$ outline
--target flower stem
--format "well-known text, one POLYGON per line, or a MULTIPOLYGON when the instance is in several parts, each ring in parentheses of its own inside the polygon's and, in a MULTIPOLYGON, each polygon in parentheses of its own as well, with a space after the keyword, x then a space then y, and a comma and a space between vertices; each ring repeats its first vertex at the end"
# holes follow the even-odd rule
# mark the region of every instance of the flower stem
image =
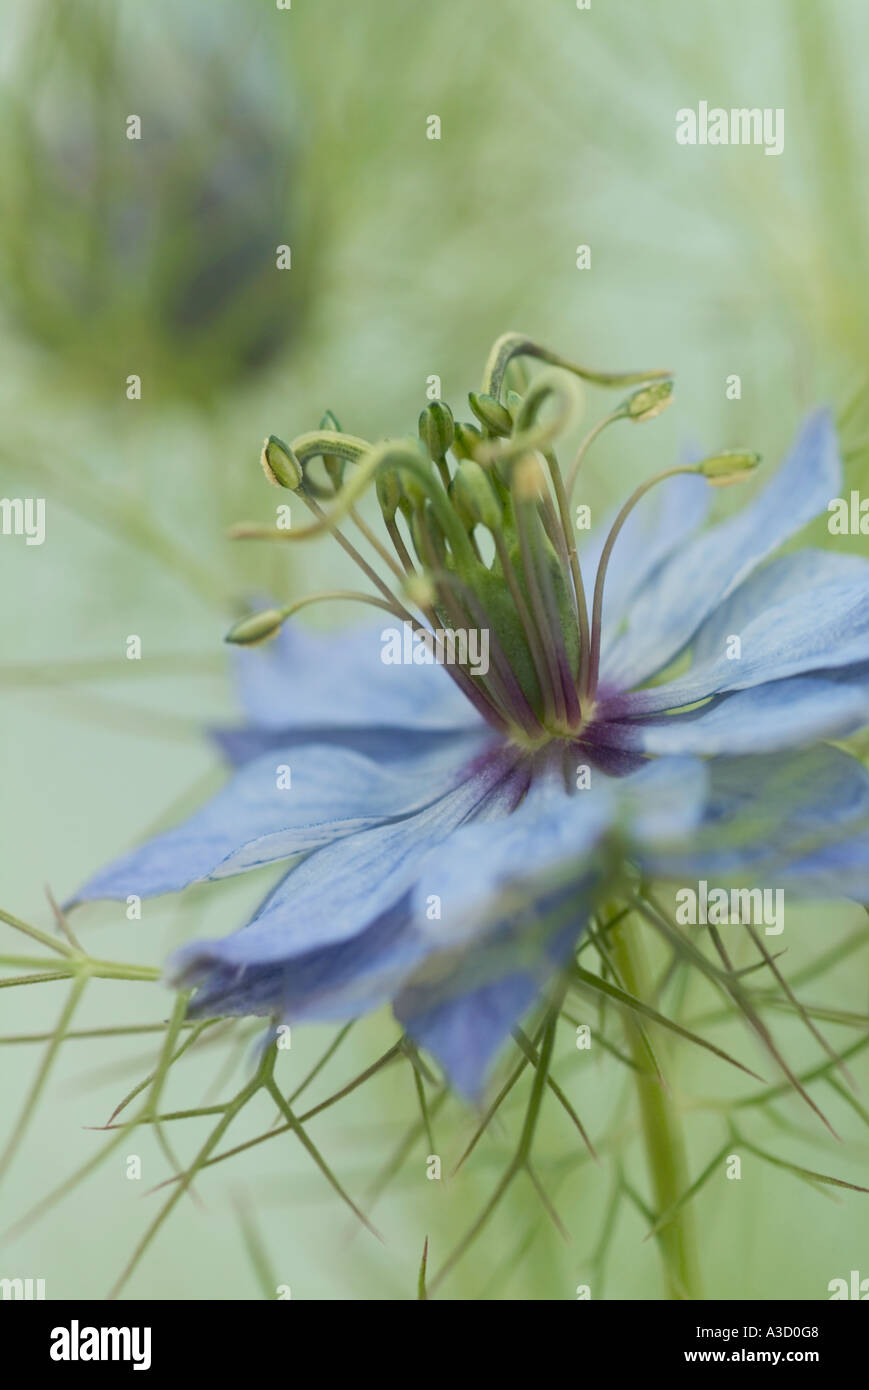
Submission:
MULTIPOLYGON (((677 1106, 660 1081, 650 1059, 647 1034, 632 1017, 626 1022, 628 1041, 635 1066, 636 1084, 647 1165, 658 1215, 675 1207, 689 1186, 684 1139, 677 1106)), ((691 1203, 684 1203, 656 1234, 669 1296, 671 1300, 694 1300, 702 1298, 693 1213, 691 1203)), ((639 999, 651 1001, 651 978, 640 933, 641 925, 636 918, 624 917, 610 933, 612 958, 620 974, 623 988, 639 999)))

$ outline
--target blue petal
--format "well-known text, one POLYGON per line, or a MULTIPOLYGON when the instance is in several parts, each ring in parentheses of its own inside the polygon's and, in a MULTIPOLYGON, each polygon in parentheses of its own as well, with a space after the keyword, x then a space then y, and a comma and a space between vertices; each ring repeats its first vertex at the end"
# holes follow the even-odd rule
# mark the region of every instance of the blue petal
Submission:
POLYGON ((398 728, 440 730, 477 727, 483 722, 442 665, 385 665, 381 659, 384 648, 380 635, 398 622, 385 613, 383 622, 326 634, 309 631, 292 621, 285 624, 274 641, 259 647, 238 649, 238 676, 241 700, 252 722, 265 728, 331 729, 398 728))
POLYGON ((830 746, 820 745, 797 754, 715 759, 709 764, 710 794, 703 824, 684 851, 675 845, 647 850, 641 856, 643 867, 652 874, 687 884, 698 878, 749 876, 768 885, 788 887, 806 896, 850 895, 859 901, 869 900, 869 772, 854 758, 830 746), (829 868, 840 859, 848 861, 848 877, 837 883, 829 868))
POLYGON ((824 410, 808 417, 790 454, 763 492, 744 510, 722 524, 696 537, 664 563, 631 608, 627 630, 608 647, 601 659, 601 683, 623 691, 639 684, 667 665, 686 645, 703 622, 767 556, 826 508, 830 498, 837 495, 841 480, 841 467, 833 421, 824 410))
MULTIPOLYGON (((528 973, 510 973, 473 991, 444 998, 432 997, 425 990, 408 988, 396 1001, 394 1012, 410 1036, 439 1060, 457 1091, 471 1101, 479 1100, 489 1070, 511 1030, 536 999, 543 983, 528 973)), ((579 923, 571 932, 565 955, 569 952, 579 930, 579 923)))
POLYGON ((619 782, 617 789, 621 830, 630 847, 635 845, 681 840, 693 832, 701 822, 705 809, 708 792, 708 768, 696 758, 675 756, 652 760, 639 770, 619 782))
POLYGON ((812 589, 810 598, 799 592, 763 610, 740 631, 730 630, 741 640, 741 656, 730 659, 723 652, 711 663, 693 667, 686 675, 674 681, 625 695, 622 703, 625 714, 636 716, 680 708, 720 693, 746 688, 823 669, 856 666, 869 660, 869 564, 864 565, 861 579, 855 583, 830 583, 812 589))
POLYGON ((489 1061, 514 1023, 568 953, 585 920, 604 868, 590 854, 617 819, 655 838, 684 832, 699 814, 703 773, 692 760, 667 760, 620 781, 597 778, 594 791, 566 795, 560 759, 534 782, 516 810, 529 775, 527 758, 511 777, 504 758, 489 764, 471 792, 463 788, 420 816, 345 840, 313 855, 285 879, 246 930, 220 942, 197 942, 177 953, 173 966, 177 982, 197 986, 194 1012, 277 1014, 284 1019, 353 1017, 401 993, 400 1016, 407 1019, 412 1035, 436 1052, 460 1090, 476 1092, 489 1061), (440 917, 428 920, 432 893, 439 897, 440 917), (474 1048, 455 1047, 464 1036, 473 1036, 474 1048), (426 840, 440 845, 425 857, 426 840))
POLYGON ((415 883, 424 852, 444 842, 467 818, 507 816, 527 786, 527 776, 515 771, 518 753, 504 752, 489 757, 455 789, 416 814, 341 839, 315 852, 290 872, 272 892, 247 927, 225 939, 192 943, 175 955, 173 970, 178 978, 200 978, 212 966, 252 966, 289 960, 303 953, 352 939, 399 902, 415 883))
POLYGON ((618 747, 656 754, 745 755, 789 750, 822 739, 846 737, 869 722, 869 666, 865 665, 837 673, 798 677, 762 685, 730 694, 688 711, 661 718, 622 722, 596 728, 597 737, 618 747))
POLYGON ((821 846, 790 864, 782 877, 785 887, 796 895, 807 898, 848 898, 869 908, 869 821, 856 835, 821 846))
POLYGON ((593 906, 593 890, 583 902, 579 888, 573 887, 565 923, 558 898, 539 911, 544 923, 532 934, 524 921, 506 923, 476 947, 457 956, 451 968, 436 960, 417 977, 410 980, 394 1002, 394 1013, 410 1036, 420 1045, 431 1051, 444 1067, 455 1089, 472 1101, 480 1098, 488 1071, 514 1025, 538 997, 557 969, 566 963, 593 906), (557 927, 545 927, 547 908, 558 920, 557 927))
POLYGON ((482 1092, 489 1069, 511 1030, 537 997, 540 987, 532 977, 521 974, 513 974, 461 996, 431 1003, 422 992, 408 990, 396 1003, 396 1015, 411 1037, 437 1057, 447 1073, 454 1088, 469 1100, 477 1100, 482 1092))
POLYGON ((866 586, 869 593, 869 562, 857 555, 841 555, 825 550, 803 548, 794 553, 778 556, 748 577, 725 602, 718 607, 700 629, 692 643, 692 662, 695 667, 715 663, 726 649, 727 639, 734 634, 740 634, 762 611, 790 598, 801 596, 810 608, 814 591, 832 584, 866 586))
POLYGON ((273 750, 288 750, 306 744, 336 745, 352 749, 368 758, 381 762, 400 762, 440 748, 448 749, 452 740, 466 732, 462 729, 447 731, 418 730, 405 728, 365 728, 359 729, 314 727, 302 729, 284 728, 267 728, 252 725, 233 727, 214 727, 208 731, 228 762, 237 767, 273 750))
POLYGON ((423 866, 412 903, 417 931, 429 940, 432 957, 406 984, 394 1007, 411 1036, 440 1059, 456 1089, 474 1100, 480 1093, 489 1067, 511 1029, 571 951, 605 883, 606 859, 598 852, 603 837, 616 823, 630 840, 665 840, 685 834, 702 815, 706 785, 705 769, 693 759, 673 759, 650 765, 629 778, 599 782, 569 797, 565 792, 560 768, 539 779, 506 825, 472 825, 452 836, 447 858, 423 866), (433 892, 440 898, 441 918, 428 922, 426 907, 433 892))
POLYGON ((696 759, 676 758, 656 761, 627 777, 615 780, 593 772, 591 787, 569 795, 565 788, 561 754, 548 769, 538 774, 523 801, 506 822, 474 822, 452 834, 445 854, 434 853, 421 863, 411 908, 418 930, 440 949, 471 940, 525 906, 543 886, 549 892, 556 883, 568 883, 588 872, 587 861, 606 833, 617 827, 625 840, 665 840, 685 835, 701 819, 706 792, 706 771, 696 759), (430 899, 437 898, 439 916, 429 918, 430 899))
POLYGON ((275 753, 246 764, 217 796, 188 820, 125 855, 90 879, 78 895, 78 900, 136 895, 143 897, 178 891, 192 882, 225 877, 306 852, 389 819, 404 816, 430 804, 459 783, 491 736, 455 735, 449 743, 398 764, 378 764, 346 748, 314 745, 295 748, 286 764, 275 753), (290 768, 290 787, 278 786, 280 766, 290 768))
POLYGON ((349 939, 264 964, 225 964, 218 948, 211 952, 197 944, 174 967, 182 971, 184 985, 198 985, 189 1010, 190 1016, 275 1015, 283 1021, 331 1021, 355 1017, 380 1007, 393 997, 408 974, 429 952, 429 946, 410 930, 407 895, 358 934, 349 939))
POLYGON ((446 947, 473 938, 483 926, 509 914, 513 896, 521 904, 529 897, 529 884, 567 865, 574 877, 589 852, 615 820, 615 783, 607 778, 596 779, 591 788, 568 796, 560 764, 537 777, 520 806, 506 822, 477 822, 463 827, 451 836, 446 852, 430 855, 420 866, 411 908, 419 931, 430 937, 435 946, 446 947), (438 899, 439 917, 428 918, 430 898, 438 899))

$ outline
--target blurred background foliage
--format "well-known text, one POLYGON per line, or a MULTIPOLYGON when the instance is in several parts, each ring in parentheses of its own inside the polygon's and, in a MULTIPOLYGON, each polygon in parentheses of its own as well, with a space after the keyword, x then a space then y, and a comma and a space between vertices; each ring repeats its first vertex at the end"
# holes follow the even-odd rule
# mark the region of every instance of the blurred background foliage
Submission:
MULTIPOLYGON (((0 0, 4 38, 0 67, 0 493, 47 499, 46 544, 0 543, 2 595, 3 906, 44 927, 52 922, 42 885, 65 896, 98 864, 193 802, 220 777, 201 726, 235 716, 221 636, 250 594, 269 590, 282 599, 346 581, 346 564, 329 544, 294 552, 229 543, 231 522, 274 515, 256 458, 265 433, 292 438, 332 408, 346 430, 372 437, 412 432, 432 373, 460 417, 493 338, 513 327, 597 368, 672 367, 679 405, 646 431, 610 431, 596 446, 585 499, 602 509, 686 442, 757 448, 772 465, 808 407, 827 400, 840 416, 850 486, 869 490, 866 111, 869 11, 861 0, 734 0, 726 6, 689 0, 520 3, 299 0, 282 12, 269 0, 81 0, 76 5, 0 0), (785 151, 677 146, 674 111, 700 102, 785 109, 785 151), (142 662, 123 659, 127 635, 143 637, 142 662), (292 246, 292 270, 275 270, 276 247, 292 246), (129 374, 142 376, 142 401, 124 397, 129 374), (742 400, 725 399, 728 375, 742 377, 742 400), (142 117, 142 140, 126 140, 128 115, 142 117), (591 269, 576 269, 577 245, 591 246, 591 269), (428 116, 441 117, 441 140, 425 139, 428 116)), ((129 1287, 143 1297, 257 1297, 259 1285, 236 1211, 250 1196, 278 1278, 300 1297, 411 1297, 425 1232, 442 1255, 489 1195, 510 1122, 450 1186, 424 1181, 424 1140, 379 1213, 389 1246, 347 1234, 347 1220, 296 1146, 265 1147, 201 1183, 207 1210, 183 1203, 129 1287)), ((854 1197, 837 1207, 777 1171, 753 1166, 738 1189, 700 1199, 708 1293, 721 1297, 824 1297, 828 1280, 867 1263, 869 1209, 854 1197)), ((449 1288, 459 1297, 569 1298, 583 1281, 605 1296, 656 1297, 659 1274, 642 1218, 630 1208, 613 1231, 606 1286, 592 1258, 610 1197, 611 1170, 586 1162, 568 1169, 557 1202, 574 1240, 565 1247, 530 1194, 518 1190, 449 1288)), ((50 1295, 103 1296, 145 1222, 147 1207, 118 1158, 0 1256, 0 1273, 46 1277, 50 1295)), ((94 1150, 90 1132, 150 1062, 144 1042, 69 1042, 4 1192, 7 1213, 28 1205, 94 1150)), ((246 883, 147 907, 139 924, 111 905, 88 910, 78 929, 101 955, 160 963, 171 945, 198 932, 231 931, 263 889, 246 883)), ((325 1116, 317 1140, 357 1196, 415 1115, 413 1081, 402 1066, 325 1116)), ((697 1098, 726 1095, 734 1082, 712 1058, 682 1060, 679 1085, 698 1107, 690 1138, 698 1171, 721 1138, 697 1098)), ((149 986, 103 984, 89 995, 89 1026, 164 1018, 169 997, 149 986)), ((589 1066, 566 1040, 565 1078, 591 1132, 610 1112, 615 1082, 606 1056, 589 1066)), ((3 991, 3 1035, 51 1029, 60 1007, 58 986, 3 991)), ((395 1038, 388 1017, 361 1023, 320 1079, 338 1086, 395 1038)), ((854 922, 843 908, 803 914, 788 942, 797 966, 854 922)), ((0 1048, 5 1115, 14 1115, 39 1062, 30 1043, 0 1048)), ((824 980, 827 999, 866 1013, 866 974, 843 966, 824 980)), ((180 1106, 207 1091, 216 1065, 204 1051, 170 1084, 180 1106)), ((811 1119, 786 1100, 790 1153, 817 1167, 811 1119)), ((303 1075, 331 1033, 297 1029, 289 1064, 303 1075)), ((457 1155, 475 1119, 451 1103, 440 1144, 457 1155)), ((835 1155, 834 1171, 859 1182, 867 1148, 835 1155)), ((156 1146, 139 1137, 147 1184, 164 1176, 156 1146)), ((558 1115, 548 1117, 554 1145, 572 1152, 558 1115)), ((746 1057, 746 1037, 725 1027, 720 1039, 746 1057)))

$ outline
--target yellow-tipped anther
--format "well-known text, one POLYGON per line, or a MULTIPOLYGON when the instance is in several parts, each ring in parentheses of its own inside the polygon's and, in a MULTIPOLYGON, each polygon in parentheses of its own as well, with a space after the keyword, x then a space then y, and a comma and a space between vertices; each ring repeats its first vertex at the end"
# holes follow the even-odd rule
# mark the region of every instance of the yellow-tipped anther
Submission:
POLYGON ((237 622, 226 635, 224 640, 231 644, 247 646, 258 645, 276 636, 285 620, 286 614, 282 609, 269 608, 249 615, 237 622))
POLYGON ((738 451, 724 451, 719 454, 706 458, 697 465, 697 472, 713 486, 727 486, 743 481, 759 464, 762 458, 757 453, 738 451))
POLYGON ((626 417, 637 423, 653 419, 663 412, 672 403, 674 384, 672 380, 667 380, 644 387, 631 395, 624 404, 624 412, 626 417))
POLYGON ((263 470, 269 482, 274 485, 297 491, 301 485, 303 478, 302 468, 292 449, 276 436, 270 435, 264 442, 261 458, 263 470))

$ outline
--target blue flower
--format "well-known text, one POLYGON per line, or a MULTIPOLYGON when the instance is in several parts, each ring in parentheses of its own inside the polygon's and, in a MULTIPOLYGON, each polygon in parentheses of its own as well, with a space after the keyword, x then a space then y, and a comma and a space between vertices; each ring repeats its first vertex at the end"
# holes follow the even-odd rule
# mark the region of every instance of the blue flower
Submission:
MULTIPOLYGON (((234 771, 221 793, 190 819, 123 857, 87 882, 78 899, 156 895, 273 864, 288 868, 244 929, 224 939, 191 942, 175 955, 169 970, 175 984, 196 988, 190 1010, 201 1015, 266 1015, 282 1020, 345 1019, 390 1003, 407 1034, 438 1057, 458 1091, 476 1098, 503 1040, 572 953, 588 916, 633 873, 674 881, 749 876, 797 894, 869 898, 869 776, 857 760, 827 743, 869 723, 869 562, 820 550, 775 554, 841 491, 834 425, 824 411, 808 418, 783 466, 745 509, 713 527, 704 526, 709 483, 738 481, 757 459, 727 454, 674 469, 640 488, 606 533, 574 554, 565 487, 551 449, 554 428, 538 419, 543 401, 570 399, 551 372, 541 375, 523 398, 502 394, 507 361, 521 351, 609 385, 520 338, 493 352, 482 395, 470 398, 483 430, 454 426, 446 406, 424 412, 420 433, 430 458, 409 443, 372 446, 336 432, 302 436, 290 447, 269 440, 264 461, 270 481, 292 487, 315 514, 309 534, 335 530, 372 482, 406 582, 397 596, 378 580, 379 606, 398 616, 416 659, 386 665, 383 621, 330 635, 313 634, 279 611, 271 644, 237 652, 246 725, 215 734, 234 771), (441 663, 444 649, 424 634, 460 632, 463 621, 491 637, 489 671, 441 663), (331 463, 332 488, 314 482, 309 464, 317 456, 331 463), (598 574, 590 617, 581 571, 598 574), (491 537, 492 558, 482 559, 483 533, 491 537)), ((608 418, 642 420, 663 409, 670 386, 652 381, 608 418)))

